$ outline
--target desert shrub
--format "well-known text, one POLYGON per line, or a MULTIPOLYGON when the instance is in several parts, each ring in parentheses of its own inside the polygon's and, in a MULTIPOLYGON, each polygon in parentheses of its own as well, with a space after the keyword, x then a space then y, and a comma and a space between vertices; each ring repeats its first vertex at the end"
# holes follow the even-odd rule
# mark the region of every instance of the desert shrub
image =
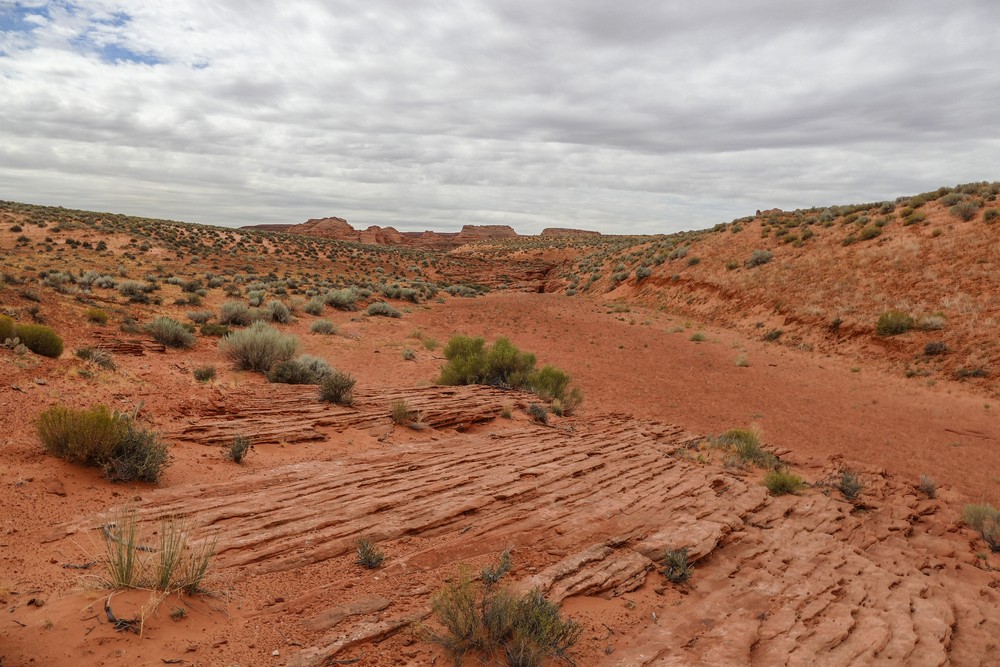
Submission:
POLYGON ((195 379, 199 382, 208 382, 212 380, 216 377, 216 367, 211 365, 195 368, 192 373, 195 379))
POLYGON ((635 273, 637 281, 641 281, 648 277, 652 275, 652 271, 649 267, 641 266, 636 269, 635 273))
POLYGON ((926 475, 920 475, 919 480, 918 487, 920 491, 929 498, 932 499, 936 497, 936 483, 934 479, 926 475))
POLYGON ((240 465, 247 454, 251 451, 252 447, 251 439, 242 435, 235 437, 225 450, 225 457, 230 460, 240 465))
POLYGON ((532 419, 537 422, 543 424, 548 424, 548 411, 543 405, 536 403, 530 403, 528 407, 527 412, 532 419))
POLYGON ((158 342, 168 347, 179 348, 189 348, 195 345, 196 340, 195 335, 188 330, 184 325, 168 317, 162 316, 157 318, 147 325, 146 329, 153 337, 158 342))
POLYGON ((310 329, 312 333, 326 335, 330 335, 336 333, 337 329, 335 325, 331 321, 324 319, 318 319, 311 324, 310 329))
POLYGON ((733 450, 738 457, 744 462, 753 464, 763 468, 773 468, 778 462, 776 457, 763 448, 758 430, 752 429, 744 429, 734 428, 723 433, 719 438, 720 444, 733 450))
POLYGON ((515 595, 510 589, 477 582, 465 571, 461 571, 433 595, 431 603, 434 620, 443 628, 439 632, 425 630, 424 637, 449 651, 458 665, 466 653, 479 652, 485 657, 500 658, 510 667, 536 667, 549 657, 566 657, 566 653, 577 641, 582 633, 582 626, 570 619, 563 619, 559 607, 545 599, 540 591, 533 590, 521 596, 515 595))
POLYGON ((688 266, 694 266, 700 263, 701 259, 698 257, 693 256, 688 258, 687 263, 688 266))
POLYGON ((382 316, 394 318, 398 318, 402 316, 401 312, 387 303, 385 302, 376 302, 368 305, 367 314, 370 316, 382 316))
POLYGON ((883 313, 879 318, 876 325, 876 331, 877 335, 885 337, 893 336, 905 333, 914 326, 914 321, 912 317, 905 313, 900 311, 888 311, 883 313))
POLYGON ((267 373, 277 364, 292 358, 298 349, 298 339, 294 336, 284 334, 264 322, 256 322, 246 329, 232 332, 220 341, 219 349, 238 369, 267 373))
POLYGON ((402 351, 402 358, 405 360, 416 360, 416 355, 415 351, 409 348, 404 348, 402 351))
POLYGON ((208 322, 214 317, 214 313, 211 311, 190 311, 185 314, 193 323, 200 325, 206 324, 208 322))
POLYGON ((390 415, 393 422, 400 425, 409 425, 419 420, 419 416, 417 412, 411 408, 408 402, 404 399, 395 399, 390 405, 390 415))
POLYGON ((141 428, 127 415, 111 412, 103 404, 84 410, 54 406, 41 413, 36 421, 37 432, 47 451, 69 462, 103 468, 107 477, 112 480, 156 482, 169 462, 167 448, 155 433, 141 428))
POLYGON ((334 370, 331 374, 322 380, 320 384, 320 398, 324 401, 340 405, 353 405, 353 391, 356 381, 351 375, 345 372, 334 370))
POLYGON ((567 395, 571 379, 569 375, 560 369, 551 365, 545 365, 543 368, 532 373, 529 379, 529 385, 534 393, 547 400, 560 400, 567 395))
POLYGON ((753 268, 770 262, 773 258, 773 252, 766 250, 754 250, 749 258, 744 263, 745 268, 753 268))
POLYGON ((269 319, 278 323, 288 323, 292 320, 290 309, 282 302, 278 300, 272 300, 267 303, 266 309, 269 314, 269 319))
POLYGON ((988 224, 992 224, 1000 215, 1000 209, 992 208, 985 211, 983 215, 983 220, 988 224))
POLYGON ((202 335, 216 337, 224 337, 230 333, 230 329, 228 326, 220 324, 205 324, 200 327, 200 331, 202 335))
POLYGON ((496 386, 525 387, 536 362, 533 354, 520 352, 507 338, 499 338, 492 346, 486 346, 484 339, 464 336, 454 336, 444 348, 444 354, 448 362, 441 370, 440 383, 447 385, 486 384, 496 386))
POLYGON ((248 304, 252 307, 259 307, 264 303, 265 293, 263 290, 252 290, 247 292, 247 296, 248 304))
POLYGON ((669 581, 673 583, 683 583, 689 579, 693 571, 688 559, 689 555, 688 547, 677 549, 666 549, 661 558, 662 566, 660 572, 669 581))
POLYGON ((375 542, 364 536, 360 536, 356 542, 356 563, 368 569, 378 569, 383 563, 385 559, 385 555, 375 542))
POLYGON ((781 338, 784 332, 780 329, 772 329, 767 332, 761 339, 767 342, 774 342, 781 338))
POLYGON ((355 310, 355 305, 357 300, 357 296, 355 292, 349 289, 333 290, 326 293, 323 297, 325 304, 329 306, 340 310, 351 311, 355 310))
POLYGON ((8 339, 12 339, 16 337, 14 320, 8 316, 0 315, 0 345, 8 339))
POLYGON ((57 358, 63 353, 63 341, 55 331, 49 327, 42 325, 17 323, 15 327, 15 335, 25 347, 37 354, 52 358, 57 358))
POLYGON ((81 410, 60 406, 54 406, 42 412, 36 420, 36 429, 45 448, 50 453, 69 462, 87 465, 100 465, 109 459, 116 446, 124 437, 128 425, 124 416, 110 411, 102 404, 86 410, 81 410))
POLYGON ((219 323, 223 325, 246 326, 250 325, 252 321, 250 310, 247 305, 240 302, 232 301, 224 302, 220 307, 219 323))
POLYGON ((114 370, 116 366, 112 357, 109 353, 103 350, 87 347, 76 349, 75 355, 82 360, 91 362, 102 368, 109 370, 114 370))
POLYGON ((857 473, 849 469, 843 469, 835 485, 845 498, 849 500, 854 500, 860 495, 863 485, 857 473))
POLYGON ((92 307, 85 310, 85 316, 87 320, 96 324, 103 325, 107 323, 108 319, 108 314, 99 308, 92 307))
POLYGON ((979 203, 973 200, 966 200, 957 203, 949 208, 949 212, 954 216, 964 221, 972 220, 977 214, 980 207, 979 203))
POLYGON ((295 384, 319 384, 334 372, 332 367, 323 359, 309 355, 300 355, 299 357, 279 362, 268 374, 269 381, 274 383, 295 384))
POLYGON ((302 309, 308 314, 316 316, 321 314, 325 308, 325 304, 323 298, 319 296, 315 296, 308 301, 302 309))
POLYGON ((953 373, 953 377, 958 380, 962 380, 972 378, 985 378, 989 374, 986 368, 980 366, 964 367, 964 366, 956 369, 953 373))
POLYGON ((962 522, 978 531, 993 552, 1000 552, 1000 511, 987 503, 969 504, 964 507, 962 513, 962 522))
POLYGON ((881 230, 878 226, 872 225, 868 225, 861 230, 858 235, 858 238, 863 241, 873 239, 881 235, 881 230))
POLYGON ((803 479, 787 470, 779 470, 775 469, 768 472, 765 476, 763 482, 764 484, 772 494, 777 496, 792 493, 796 493, 805 487, 805 483, 803 479))
POLYGON ((707 336, 701 332, 696 332, 690 336, 690 340, 694 342, 703 342, 707 340, 707 336))
POLYGON ((926 344, 924 348, 924 354, 928 356, 942 355, 948 353, 948 346, 942 341, 931 341, 926 344))
POLYGON ((169 455, 167 445, 161 441, 157 433, 140 427, 130 420, 128 420, 125 436, 115 447, 109 459, 103 465, 105 476, 112 481, 141 481, 151 483, 159 481, 162 473, 169 463, 169 455))

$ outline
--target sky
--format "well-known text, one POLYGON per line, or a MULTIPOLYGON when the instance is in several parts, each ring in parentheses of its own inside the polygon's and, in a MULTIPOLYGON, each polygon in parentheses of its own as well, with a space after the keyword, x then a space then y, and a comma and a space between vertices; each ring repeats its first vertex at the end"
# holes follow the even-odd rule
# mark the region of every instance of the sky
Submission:
POLYGON ((1000 7, 995 0, 451 0, 187 0, 153 1, 123 0, 0 0, 0 199, 230 226, 341 216, 358 228, 392 225, 401 230, 457 231, 463 224, 506 224, 525 234, 547 227, 574 227, 610 233, 663 233, 707 227, 772 207, 790 209, 885 200, 964 182, 1000 180, 1000 7))

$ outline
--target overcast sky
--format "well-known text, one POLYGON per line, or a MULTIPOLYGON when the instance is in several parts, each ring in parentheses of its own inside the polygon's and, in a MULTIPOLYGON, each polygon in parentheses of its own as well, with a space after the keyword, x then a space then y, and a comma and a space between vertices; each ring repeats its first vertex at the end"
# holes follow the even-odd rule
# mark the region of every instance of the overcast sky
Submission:
POLYGON ((357 226, 392 225, 402 230, 456 230, 463 224, 509 224, 522 233, 536 233, 546 226, 572 226, 612 233, 653 233, 705 227, 765 209, 876 201, 967 181, 1000 180, 1000 8, 996 0, 659 0, 311 0, 100 0, 43 2, 0 0, 0 199, 227 225, 297 222, 335 214, 357 226))

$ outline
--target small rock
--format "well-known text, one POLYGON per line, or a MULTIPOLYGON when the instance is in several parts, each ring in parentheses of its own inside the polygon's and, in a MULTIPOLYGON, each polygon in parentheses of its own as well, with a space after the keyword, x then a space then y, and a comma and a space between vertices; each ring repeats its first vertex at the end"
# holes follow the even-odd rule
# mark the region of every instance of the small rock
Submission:
POLYGON ((276 649, 272 651, 271 655, 275 657, 280 656, 280 651, 276 649))

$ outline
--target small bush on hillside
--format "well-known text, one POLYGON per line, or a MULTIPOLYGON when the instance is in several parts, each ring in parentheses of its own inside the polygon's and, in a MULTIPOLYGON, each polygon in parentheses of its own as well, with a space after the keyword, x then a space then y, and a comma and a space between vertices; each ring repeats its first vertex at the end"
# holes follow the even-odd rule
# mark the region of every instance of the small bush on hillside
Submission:
POLYGON ((228 326, 219 324, 205 324, 200 327, 200 331, 202 335, 214 337, 224 337, 230 333, 230 329, 228 326))
POLYGON ((873 239, 881 235, 881 230, 878 226, 872 225, 868 225, 861 230, 858 235, 859 239, 863 241, 873 239))
POLYGON ((323 297, 325 304, 329 306, 340 310, 351 311, 355 310, 355 305, 357 300, 357 296, 355 292, 349 289, 342 290, 333 290, 326 293, 323 297))
POLYGON ((926 475, 921 474, 919 478, 918 489, 929 498, 932 499, 936 497, 936 483, 934 479, 926 475))
POLYGON ((969 221, 976 217, 980 207, 979 203, 973 200, 965 200, 954 205, 949 208, 949 212, 954 216, 964 221, 969 221))
POLYGON ((345 372, 334 370, 330 375, 323 379, 320 385, 320 396, 321 400, 335 404, 348 406, 353 404, 353 391, 356 381, 351 375, 345 372))
POLYGON ((215 315, 212 311, 188 311, 186 315, 194 324, 203 325, 210 321, 215 315))
POLYGON ((294 336, 284 334, 263 322, 257 322, 246 329, 232 332, 220 341, 219 349, 238 369, 266 373, 279 363, 292 358, 298 349, 298 339, 294 336))
POLYGON ((857 473, 849 469, 844 469, 841 473, 836 485, 846 500, 854 500, 860 495, 863 485, 857 473))
POLYGON ((315 296, 308 301, 303 308, 304 312, 311 315, 317 316, 323 313, 325 306, 323 298, 319 296, 315 296))
POLYGON ((207 366, 200 367, 193 369, 193 375, 196 380, 203 383, 213 380, 216 376, 216 368, 212 364, 207 366))
POLYGON ((946 354, 948 351, 948 346, 942 341, 933 341, 927 343, 924 348, 924 354, 928 356, 933 356, 946 354))
POLYGON ((103 350, 87 347, 75 350, 76 356, 82 360, 91 362, 102 368, 109 370, 114 370, 116 366, 112 357, 109 353, 103 350))
POLYGON ((792 493, 796 493, 805 487, 805 483, 803 479, 787 470, 771 470, 765 476, 763 482, 764 484, 772 494, 777 496, 792 493))
POLYGON ((274 383, 295 384, 319 384, 334 372, 332 367, 325 360, 309 355, 301 355, 296 358, 283 361, 274 366, 268 374, 269 381, 274 383))
POLYGON ((356 544, 356 563, 368 569, 378 569, 383 563, 385 559, 385 554, 377 545, 373 540, 363 536, 357 539, 356 544))
POLYGON ((240 435, 235 437, 233 441, 225 451, 225 457, 230 460, 240 465, 252 448, 252 443, 249 437, 240 435))
POLYGON ((20 343, 36 354, 52 358, 58 358, 63 352, 63 341, 55 331, 49 327, 43 325, 19 323, 15 325, 15 336, 19 339, 20 343))
POLYGON ((745 268, 753 268, 770 262, 773 258, 773 252, 766 250, 754 250, 749 258, 744 263, 745 268))
POLYGON ((383 302, 376 302, 368 305, 367 314, 370 316, 382 316, 394 318, 399 318, 403 315, 401 312, 387 303, 383 302))
POLYGON ((893 336, 905 333, 914 326, 914 319, 906 313, 899 311, 887 311, 880 316, 876 326, 876 331, 877 335, 885 337, 893 336))
POLYGON ((984 211, 983 218, 984 222, 988 224, 992 224, 1000 215, 1000 209, 992 208, 984 211))
POLYGON ((184 325, 168 317, 160 316, 147 325, 146 329, 153 337, 158 342, 168 347, 179 348, 189 348, 195 345, 196 340, 195 335, 188 330, 184 325))
POLYGON ((336 326, 331 321, 323 319, 318 319, 311 324, 310 329, 312 333, 327 335, 335 334, 337 330, 336 326))
POLYGON ((103 325, 107 323, 108 319, 108 314, 99 308, 92 307, 85 310, 85 316, 87 320, 96 324, 103 325))
POLYGON ((57 405, 44 411, 36 421, 37 432, 47 451, 72 463, 102 467, 107 477, 112 480, 157 482, 168 461, 167 446, 161 442, 156 434, 139 427, 129 416, 109 411, 105 406, 99 405, 87 410, 79 410, 57 405))
POLYGON ((273 300, 268 302, 266 309, 269 314, 269 319, 278 323, 288 323, 292 320, 290 309, 282 302, 277 300, 273 300))
POLYGON ((223 325, 246 326, 250 325, 252 321, 250 310, 247 305, 240 302, 232 301, 223 303, 220 307, 219 323, 223 325))
POLYGON ((390 406, 390 415, 394 423, 401 425, 408 426, 419 420, 419 416, 417 412, 410 407, 408 402, 404 399, 395 399, 390 406))
POLYGON ((962 521, 967 525, 978 531, 993 552, 1000 552, 1000 511, 987 503, 971 504, 964 506, 962 514, 962 521))
POLYGON ((662 565, 661 574, 669 581, 673 583, 682 583, 688 580, 693 572, 693 568, 689 563, 689 549, 685 547, 678 549, 666 549, 661 558, 662 565))

